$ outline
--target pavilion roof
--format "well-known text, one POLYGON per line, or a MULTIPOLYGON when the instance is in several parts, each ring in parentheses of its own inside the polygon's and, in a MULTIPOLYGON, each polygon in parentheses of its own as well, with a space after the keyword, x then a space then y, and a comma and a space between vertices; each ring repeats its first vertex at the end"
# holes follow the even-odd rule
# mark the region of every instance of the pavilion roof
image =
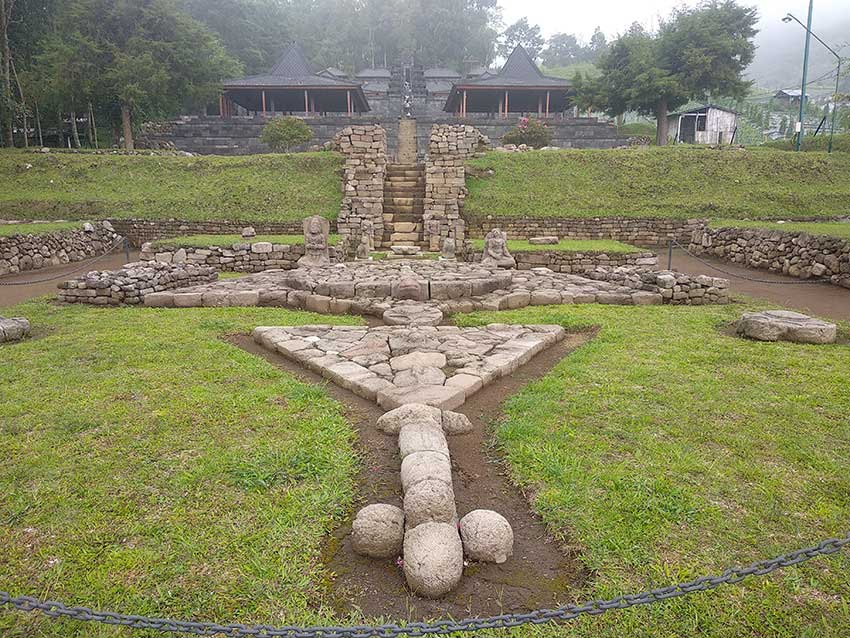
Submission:
POLYGON ((288 46, 272 69, 267 73, 228 80, 223 83, 224 89, 253 88, 345 88, 352 89, 359 88, 360 84, 346 78, 332 76, 330 73, 318 74, 313 71, 302 50, 298 45, 293 44, 288 46))
POLYGON ((568 80, 544 75, 524 48, 519 44, 511 53, 500 71, 494 74, 485 71, 485 74, 479 77, 460 80, 455 86, 463 88, 538 88, 567 89, 571 86, 568 80))

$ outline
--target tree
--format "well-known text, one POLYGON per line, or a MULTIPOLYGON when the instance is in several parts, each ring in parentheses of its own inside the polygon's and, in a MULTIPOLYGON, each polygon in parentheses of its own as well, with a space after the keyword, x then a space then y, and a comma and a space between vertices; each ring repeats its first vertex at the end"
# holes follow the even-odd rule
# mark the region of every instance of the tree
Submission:
POLYGON ((589 58, 591 61, 595 61, 608 50, 609 46, 606 37, 599 27, 597 26, 591 38, 587 49, 589 53, 589 58))
POLYGON ((313 136, 311 129, 302 119, 294 117, 279 117, 271 120, 263 127, 260 140, 275 152, 284 152, 292 148, 308 142, 313 136))
POLYGON ((544 65, 548 67, 565 66, 582 61, 585 57, 587 50, 579 42, 574 34, 557 33, 548 39, 546 47, 541 54, 541 58, 544 65))
POLYGON ((505 29, 505 31, 501 34, 499 43, 497 47, 497 51, 502 57, 507 57, 514 49, 518 45, 523 46, 532 58, 538 58, 545 43, 538 25, 529 25, 527 18, 522 18, 505 29))
POLYGON ((615 40, 597 64, 603 73, 596 81, 586 77, 582 84, 584 90, 601 99, 607 114, 616 115, 632 110, 649 115, 654 114, 657 120, 657 145, 667 144, 669 111, 695 99, 705 100, 708 95, 742 97, 751 85, 741 77, 743 72, 752 60, 755 49, 753 42, 757 17, 755 9, 738 6, 734 0, 712 0, 692 9, 680 9, 662 24, 658 33, 648 33, 638 25, 633 25, 626 34, 615 40))
POLYGON ((2 126, 4 143, 7 147, 14 147, 13 127, 17 105, 12 89, 12 61, 9 34, 15 0, 0 0, 0 125, 2 126))

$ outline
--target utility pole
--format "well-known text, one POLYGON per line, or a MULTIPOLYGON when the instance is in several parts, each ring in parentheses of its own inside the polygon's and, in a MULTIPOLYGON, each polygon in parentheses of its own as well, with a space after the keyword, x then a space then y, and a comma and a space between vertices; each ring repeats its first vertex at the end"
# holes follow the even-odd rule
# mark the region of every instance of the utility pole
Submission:
POLYGON ((804 132, 804 112, 806 100, 807 79, 808 71, 808 62, 810 45, 813 10, 813 0, 809 0, 809 4, 804 53, 802 77, 802 87, 800 99, 799 124, 800 129, 798 133, 796 145, 796 151, 801 151, 804 132))

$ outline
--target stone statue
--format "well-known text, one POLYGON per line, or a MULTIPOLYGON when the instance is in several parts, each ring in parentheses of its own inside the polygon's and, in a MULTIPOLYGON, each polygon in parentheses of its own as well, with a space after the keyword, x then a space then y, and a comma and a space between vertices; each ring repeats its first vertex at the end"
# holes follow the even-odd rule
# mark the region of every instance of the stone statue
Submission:
POLYGON ((440 234, 441 224, 439 219, 435 218, 432 218, 426 221, 426 226, 428 234, 429 246, 429 250, 436 251, 441 249, 440 242, 440 234))
POLYGON ((416 276, 415 272, 409 268, 405 268, 400 272, 398 281, 393 287, 393 297, 402 300, 408 300, 425 301, 422 297, 422 291, 420 283, 416 276))
POLYGON ((304 241, 304 248, 305 254, 297 262, 299 267, 324 266, 330 264, 329 249, 328 239, 330 227, 328 220, 322 217, 317 215, 305 219, 303 223, 304 241))
POLYGON ((493 228, 486 236, 484 242, 484 248, 481 265, 488 268, 516 268, 516 261, 510 254, 507 247, 507 234, 497 228, 493 228))
POLYGON ((339 261, 346 261, 349 257, 351 253, 351 244, 350 235, 345 234, 340 236, 339 242, 337 246, 337 254, 339 258, 339 261))
POLYGON ((371 218, 364 218, 361 223, 361 233, 367 237, 369 242, 369 250, 370 252, 374 250, 374 224, 371 218))
POLYGON ((361 233, 359 242, 357 247, 356 254, 356 260, 370 260, 370 247, 371 239, 366 233, 361 233))
POLYGON ((456 248, 455 241, 450 235, 444 239, 441 249, 441 253, 440 260, 449 260, 453 261, 456 260, 456 248))

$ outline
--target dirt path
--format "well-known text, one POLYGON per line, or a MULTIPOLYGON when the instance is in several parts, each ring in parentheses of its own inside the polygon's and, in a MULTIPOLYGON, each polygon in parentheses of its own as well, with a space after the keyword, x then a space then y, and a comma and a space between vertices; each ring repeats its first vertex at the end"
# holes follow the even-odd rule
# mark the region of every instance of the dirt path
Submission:
MULTIPOLYGON (((565 340, 539 354, 509 377, 494 382, 477 393, 458 410, 470 418, 475 428, 471 434, 448 437, 452 461, 457 509, 460 516, 477 508, 492 509, 501 513, 511 522, 514 533, 514 556, 503 565, 474 563, 465 568, 462 582, 455 591, 436 601, 418 597, 407 589, 402 570, 391 562, 357 556, 350 547, 350 520, 335 531, 328 540, 322 560, 334 576, 328 587, 329 601, 342 616, 357 608, 368 616, 410 620, 495 614, 554 606, 571 601, 573 590, 588 577, 569 547, 563 547, 551 538, 542 522, 532 514, 526 497, 510 484, 505 475, 505 469, 492 451, 489 425, 500 416, 502 402, 530 382, 544 375, 561 359, 593 337, 591 333, 569 334, 565 340)), ((239 335, 229 339, 232 343, 267 360, 307 382, 324 384, 328 393, 345 406, 347 418, 358 431, 362 470, 358 478, 360 498, 354 510, 366 504, 380 502, 401 506, 400 463, 396 438, 382 434, 373 424, 384 411, 374 403, 356 396, 287 359, 256 344, 249 336, 239 335)))
MULTIPOLYGON (((796 284, 792 285, 759 283, 729 276, 709 267, 680 250, 674 250, 672 263, 673 270, 693 274, 701 274, 727 278, 730 280, 730 290, 736 294, 744 294, 802 312, 836 320, 850 321, 850 290, 830 284, 796 284)), ((701 257, 705 261, 725 271, 754 278, 785 282, 798 282, 802 280, 766 271, 746 268, 716 259, 705 259, 701 257)), ((660 268, 666 269, 668 260, 667 250, 658 251, 660 268)))
MULTIPOLYGON (((92 264, 91 268, 81 268, 84 262, 76 262, 54 267, 44 268, 6 276, 0 279, 0 308, 8 307, 39 296, 55 294, 59 283, 68 279, 79 276, 90 270, 118 269, 128 262, 123 251, 105 257, 96 261, 93 259, 85 261, 92 264), (4 285, 10 283, 44 280, 51 277, 58 277, 51 281, 26 285, 4 285)), ((130 251, 130 261, 138 260, 139 251, 130 251)))

